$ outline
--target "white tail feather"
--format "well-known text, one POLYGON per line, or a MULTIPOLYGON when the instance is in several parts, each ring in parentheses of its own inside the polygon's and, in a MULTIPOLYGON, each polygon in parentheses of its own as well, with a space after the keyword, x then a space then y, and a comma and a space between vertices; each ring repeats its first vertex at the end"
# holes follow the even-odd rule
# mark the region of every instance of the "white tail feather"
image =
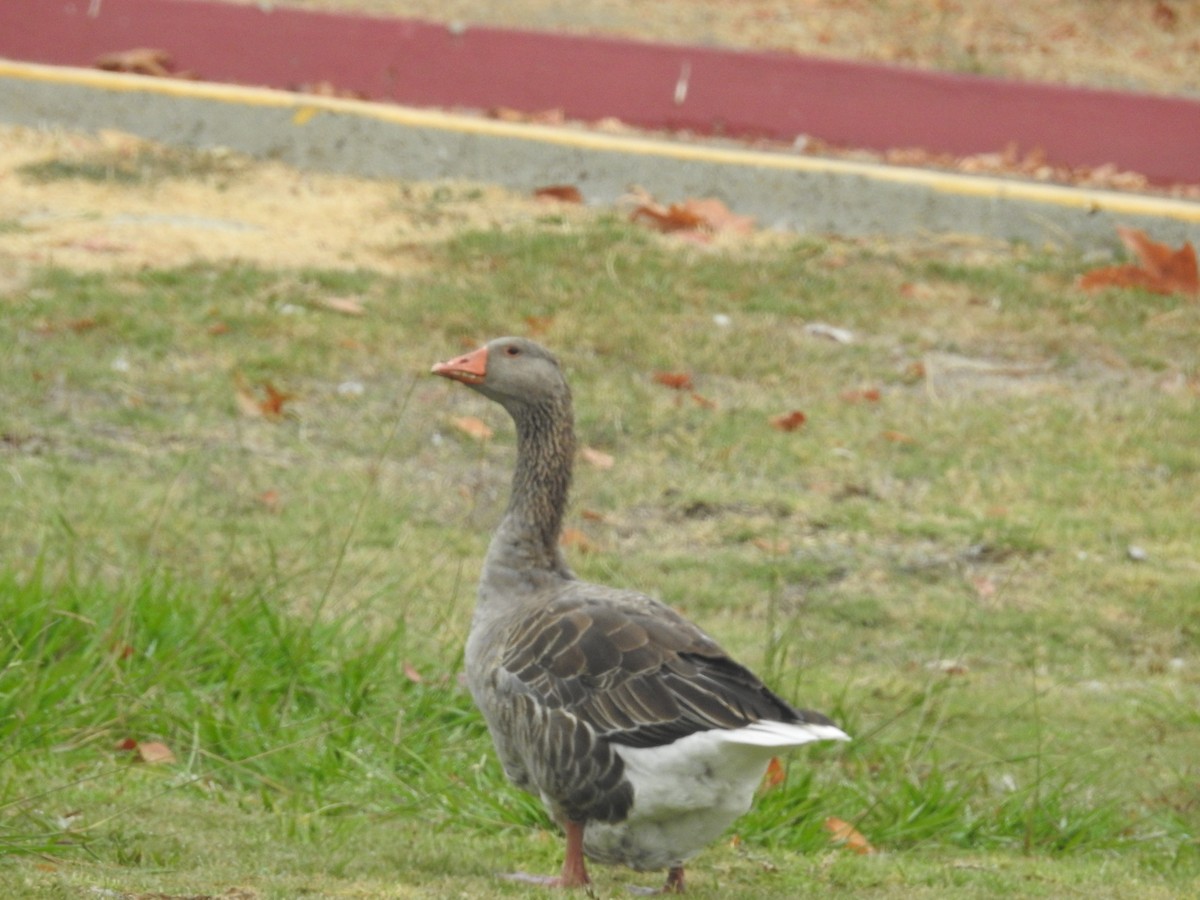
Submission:
POLYGON ((776 748, 796 747, 810 742, 824 740, 838 740, 847 741, 851 738, 840 729, 832 725, 812 723, 787 723, 775 721, 759 721, 743 727, 726 731, 709 732, 728 742, 746 745, 776 748))

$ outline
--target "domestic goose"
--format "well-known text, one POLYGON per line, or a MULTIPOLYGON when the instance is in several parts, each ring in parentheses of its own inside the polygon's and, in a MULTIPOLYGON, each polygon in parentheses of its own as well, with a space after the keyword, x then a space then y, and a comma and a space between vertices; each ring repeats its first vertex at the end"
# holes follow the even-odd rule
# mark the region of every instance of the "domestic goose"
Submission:
POLYGON ((505 773, 516 785, 538 796, 567 837, 564 864, 558 877, 511 876, 568 888, 590 884, 584 856, 641 870, 667 869, 665 892, 683 892, 685 862, 746 811, 773 755, 812 741, 849 739, 825 715, 792 707, 731 658, 704 631, 664 604, 638 592, 592 584, 577 579, 562 557, 559 540, 572 473, 575 444, 571 394, 558 361, 547 349, 528 339, 505 336, 467 354, 433 366, 432 373, 463 383, 504 407, 515 421, 517 457, 509 502, 486 554, 464 658, 471 695, 486 720, 505 773))

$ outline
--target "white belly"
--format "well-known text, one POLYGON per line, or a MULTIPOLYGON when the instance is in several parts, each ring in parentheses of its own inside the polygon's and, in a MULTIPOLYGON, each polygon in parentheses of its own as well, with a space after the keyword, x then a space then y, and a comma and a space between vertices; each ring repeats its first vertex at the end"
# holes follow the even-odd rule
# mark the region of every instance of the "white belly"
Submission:
POLYGON ((593 858, 605 863, 621 863, 639 870, 659 869, 680 865, 718 837, 749 808, 772 755, 814 740, 849 738, 833 726, 758 723, 741 729, 700 732, 659 748, 615 747, 625 764, 625 774, 634 787, 634 805, 626 820, 619 823, 588 822, 585 831, 585 851, 593 858))

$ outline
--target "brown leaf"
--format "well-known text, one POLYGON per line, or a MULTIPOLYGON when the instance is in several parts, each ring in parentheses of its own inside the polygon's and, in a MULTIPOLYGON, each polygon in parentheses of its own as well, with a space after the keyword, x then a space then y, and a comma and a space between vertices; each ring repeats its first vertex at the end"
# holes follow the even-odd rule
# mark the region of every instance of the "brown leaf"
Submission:
POLYGON ((915 444, 916 440, 908 434, 895 430, 886 430, 880 434, 886 440, 893 443, 904 444, 908 445, 915 444))
POLYGON ((256 499, 260 505, 270 512, 278 512, 281 506, 281 496, 278 490, 270 489, 259 494, 256 499))
POLYGON ((465 434, 477 440, 482 441, 490 439, 494 433, 493 429, 480 419, 470 416, 452 418, 450 421, 453 426, 465 434))
POLYGON ((842 401, 849 403, 876 403, 881 401, 881 391, 877 388, 867 388, 865 389, 854 389, 843 391, 839 396, 842 401))
POLYGON ((693 387, 693 381, 690 374, 681 372, 658 372, 653 375, 654 382, 672 389, 683 391, 690 391, 693 387))
POLYGON ((163 764, 174 763, 176 760, 175 756, 168 746, 160 742, 139 742, 134 749, 136 761, 151 764, 163 764))
POLYGON ((693 392, 690 397, 696 405, 706 409, 716 409, 718 405, 716 401, 710 399, 698 393, 693 392))
POLYGON ((162 77, 171 77, 173 68, 172 56, 166 50, 147 48, 134 49, 103 54, 95 60, 94 67, 104 70, 162 77))
POLYGON ((583 509, 580 514, 583 519, 587 521, 600 522, 606 522, 606 517, 603 513, 593 510, 587 509, 583 509))
POLYGON ((259 404, 264 417, 270 420, 278 420, 284 416, 284 406, 289 400, 294 399, 295 395, 279 391, 271 382, 264 382, 263 386, 266 396, 259 404))
POLYGON ((264 418, 271 421, 278 421, 284 417, 284 405, 290 400, 296 395, 280 392, 271 382, 264 382, 263 387, 266 397, 259 399, 240 373, 235 373, 235 399, 240 413, 247 418, 264 418))
POLYGON ((746 234, 754 230, 754 218, 735 214, 720 200, 713 198, 689 199, 682 202, 665 206, 645 196, 642 202, 635 207, 630 217, 631 221, 642 222, 664 233, 682 232, 729 233, 746 234))
POLYGON ((762 790, 765 791, 773 789, 783 783, 786 778, 786 771, 779 757, 772 757, 765 772, 762 784, 762 790))
POLYGON ((498 106, 489 110, 487 114, 491 118, 507 122, 555 125, 562 124, 566 118, 564 112, 560 107, 528 112, 508 107, 498 106))
POLYGON ((1173 31, 1178 23, 1178 13, 1167 3, 1162 0, 1157 0, 1154 5, 1151 16, 1154 24, 1164 31, 1173 31))
POLYGON ((129 751, 134 750, 137 746, 137 741, 132 738, 125 738, 116 745, 115 749, 121 751, 129 751))
POLYGON ((804 412, 797 410, 782 414, 770 418, 769 422, 772 427, 778 430, 786 432, 791 432, 796 430, 803 426, 807 418, 804 412))
POLYGON ((824 823, 824 827, 830 832, 832 841, 858 854, 869 855, 877 852, 863 834, 851 824, 837 817, 828 817, 824 823))
POLYGON ((581 448, 580 453, 581 458, 590 465, 601 470, 607 470, 612 468, 615 463, 614 457, 608 454, 586 445, 581 448))
POLYGON ((590 553, 599 550, 598 545, 587 536, 582 530, 572 527, 568 527, 563 530, 560 539, 560 544, 567 547, 572 547, 583 553, 590 553))
POLYGON ((536 337, 545 334, 553 324, 554 320, 554 316, 533 316, 531 315, 524 318, 525 323, 528 327, 530 336, 536 337))
POLYGON ((1200 297, 1200 279, 1195 248, 1187 241, 1177 250, 1151 240, 1141 230, 1118 227, 1118 234, 1129 251, 1137 257, 1137 262, 1089 270, 1079 277, 1078 284, 1082 289, 1093 290, 1113 287, 1120 288, 1139 288, 1158 294, 1187 294, 1200 297))
POLYGON ((418 684, 422 683, 424 679, 420 673, 407 659, 403 664, 403 674, 410 682, 418 684))
POLYGON ((550 185, 535 189, 534 196, 541 199, 577 204, 582 204, 584 199, 579 189, 572 185, 550 185))
POLYGON ((207 333, 212 336, 218 336, 226 334, 231 331, 231 327, 226 322, 215 322, 206 329, 207 333))

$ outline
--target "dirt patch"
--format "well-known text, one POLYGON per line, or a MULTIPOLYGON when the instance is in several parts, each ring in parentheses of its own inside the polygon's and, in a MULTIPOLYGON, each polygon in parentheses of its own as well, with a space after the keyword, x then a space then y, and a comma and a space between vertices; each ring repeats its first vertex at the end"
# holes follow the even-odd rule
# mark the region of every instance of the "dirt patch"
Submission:
POLYGON ((462 182, 396 182, 300 171, 277 163, 252 161, 233 154, 170 150, 116 132, 92 136, 4 127, 0 131, 0 286, 35 266, 55 265, 86 271, 148 266, 163 267, 195 261, 240 261, 275 267, 365 267, 388 273, 407 273, 424 268, 427 248, 465 230, 512 227, 548 215, 586 215, 580 208, 522 197, 493 186, 462 182))

